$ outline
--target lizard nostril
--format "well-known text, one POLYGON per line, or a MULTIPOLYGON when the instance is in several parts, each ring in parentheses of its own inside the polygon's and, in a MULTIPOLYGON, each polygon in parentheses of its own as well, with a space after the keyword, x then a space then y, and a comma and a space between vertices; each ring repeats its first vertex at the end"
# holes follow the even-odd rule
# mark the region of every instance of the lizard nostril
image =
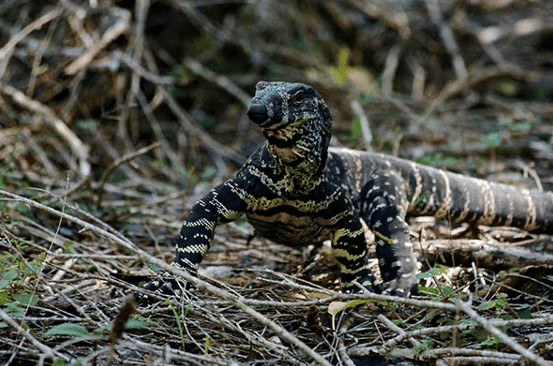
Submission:
POLYGON ((266 88, 269 84, 268 82, 264 81, 259 81, 256 85, 256 90, 260 91, 266 88))
POLYGON ((265 106, 261 105, 251 105, 247 113, 248 117, 255 123, 260 124, 268 120, 269 118, 268 110, 265 106))

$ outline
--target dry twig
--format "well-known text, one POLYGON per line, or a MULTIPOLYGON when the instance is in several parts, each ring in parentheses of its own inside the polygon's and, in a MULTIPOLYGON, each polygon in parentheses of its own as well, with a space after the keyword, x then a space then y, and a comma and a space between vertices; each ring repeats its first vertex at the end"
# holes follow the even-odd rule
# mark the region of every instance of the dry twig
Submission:
POLYGON ((479 323, 486 331, 500 339, 505 344, 525 358, 541 366, 551 366, 551 362, 547 361, 541 357, 531 352, 513 339, 502 332, 495 326, 491 324, 488 320, 478 314, 468 303, 461 301, 457 301, 456 306, 465 313, 472 319, 479 323))
POLYGON ((0 92, 10 97, 18 104, 22 107, 27 109, 35 113, 43 116, 48 123, 55 131, 61 135, 70 146, 73 153, 78 157, 79 163, 79 172, 82 177, 88 177, 90 174, 90 164, 88 161, 88 148, 78 137, 73 131, 71 131, 63 121, 57 117, 55 113, 47 106, 37 101, 30 98, 20 91, 8 84, 0 83, 0 92))
POLYGON ((65 213, 43 205, 33 200, 2 190, 0 190, 0 194, 11 198, 17 201, 22 202, 60 217, 77 224, 84 228, 116 242, 122 246, 134 252, 143 261, 154 264, 173 275, 178 276, 191 283, 198 288, 202 288, 213 294, 226 300, 251 316, 262 324, 272 329, 279 337, 296 346, 316 361, 322 365, 329 366, 331 365, 328 361, 292 334, 254 309, 248 306, 239 298, 225 290, 216 287, 196 277, 185 271, 174 266, 169 265, 163 261, 150 255, 137 247, 131 242, 113 234, 92 224, 65 213))

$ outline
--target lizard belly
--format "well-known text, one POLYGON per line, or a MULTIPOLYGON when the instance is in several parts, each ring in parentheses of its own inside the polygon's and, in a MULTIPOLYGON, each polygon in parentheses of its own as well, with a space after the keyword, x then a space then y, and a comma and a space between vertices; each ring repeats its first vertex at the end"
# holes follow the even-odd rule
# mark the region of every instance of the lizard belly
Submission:
POLYGON ((302 246, 320 242, 331 238, 331 232, 329 229, 317 224, 311 217, 305 216, 299 217, 285 213, 280 213, 269 218, 266 216, 251 213, 246 215, 248 221, 261 236, 278 243, 293 246, 302 246))

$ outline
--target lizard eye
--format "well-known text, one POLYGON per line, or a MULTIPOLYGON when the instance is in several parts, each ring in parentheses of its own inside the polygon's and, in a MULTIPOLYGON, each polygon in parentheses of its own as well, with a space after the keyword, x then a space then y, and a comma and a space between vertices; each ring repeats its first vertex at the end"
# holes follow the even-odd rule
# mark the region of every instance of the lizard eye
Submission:
POLYGON ((293 104, 298 105, 304 102, 304 94, 303 90, 299 90, 292 96, 291 101, 293 104))

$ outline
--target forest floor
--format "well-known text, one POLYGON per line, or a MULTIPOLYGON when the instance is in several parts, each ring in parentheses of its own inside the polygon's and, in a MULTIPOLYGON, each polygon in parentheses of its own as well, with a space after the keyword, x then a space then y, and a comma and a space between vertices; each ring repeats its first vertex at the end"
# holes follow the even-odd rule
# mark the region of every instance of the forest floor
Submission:
POLYGON ((332 145, 383 152, 467 175, 533 189, 553 191, 553 7, 548 1, 500 0, 444 1, 231 1, 41 1, 13 0, 0 3, 0 364, 110 365, 115 364, 252 365, 462 365, 553 364, 553 237, 511 228, 475 227, 427 217, 409 218, 415 252, 420 264, 420 296, 404 298, 372 294, 347 295, 340 292, 338 266, 326 246, 297 250, 256 237, 245 220, 218 227, 212 247, 203 262, 192 290, 178 299, 160 297, 149 306, 138 306, 129 298, 173 260, 175 239, 192 204, 211 189, 233 175, 263 137, 244 115, 258 80, 302 81, 318 88, 334 114, 332 145))

